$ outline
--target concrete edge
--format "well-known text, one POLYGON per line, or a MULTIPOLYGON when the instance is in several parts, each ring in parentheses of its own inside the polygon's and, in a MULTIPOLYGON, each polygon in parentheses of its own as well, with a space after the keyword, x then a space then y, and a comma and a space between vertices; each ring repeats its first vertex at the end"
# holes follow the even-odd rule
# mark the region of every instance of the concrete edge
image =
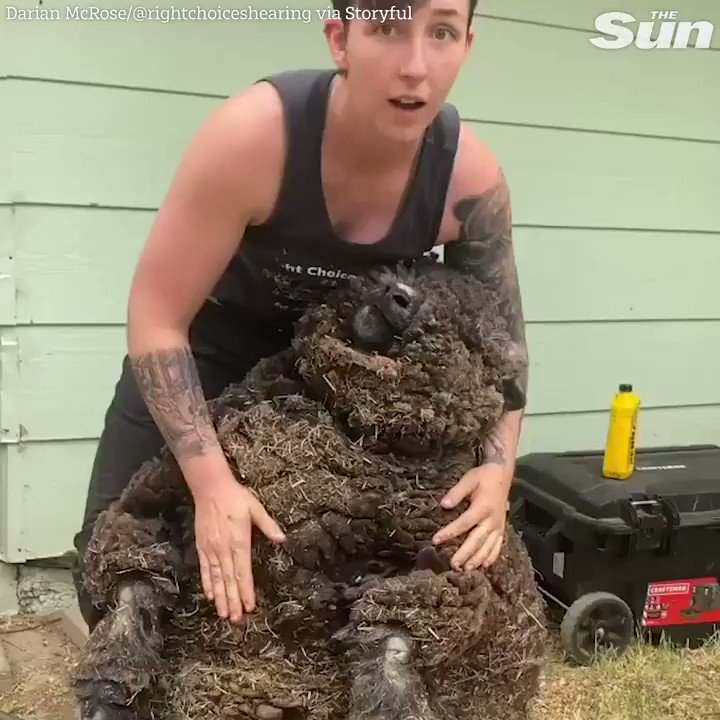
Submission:
POLYGON ((19 605, 17 591, 18 577, 19 571, 17 565, 10 564, 0 560, 0 616, 14 616, 18 614, 19 610, 19 605))
POLYGON ((0 693, 5 693, 12 689, 14 685, 14 678, 10 664, 2 643, 0 640, 0 693))
POLYGON ((61 619, 61 628, 73 644, 80 648, 84 647, 89 635, 89 629, 78 607, 71 607, 62 612, 61 619))

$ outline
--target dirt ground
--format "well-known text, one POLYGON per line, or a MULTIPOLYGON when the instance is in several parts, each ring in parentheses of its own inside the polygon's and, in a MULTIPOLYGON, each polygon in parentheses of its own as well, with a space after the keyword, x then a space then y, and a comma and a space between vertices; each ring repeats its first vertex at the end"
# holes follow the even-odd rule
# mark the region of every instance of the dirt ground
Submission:
POLYGON ((75 720, 76 716, 72 702, 72 696, 67 687, 67 673, 78 651, 77 647, 71 643, 61 628, 59 614, 45 616, 23 616, 16 618, 0 618, 0 642, 12 669, 12 683, 0 679, 0 711, 16 715, 22 720, 75 720))
MULTIPOLYGON (((545 673, 542 690, 533 710, 531 720, 686 720, 692 717, 720 720, 720 637, 698 650, 636 645, 620 657, 599 662, 590 668, 577 668, 563 660, 557 645, 551 648, 551 657, 545 673)), ((0 618, 0 640, 13 670, 13 682, 9 686, 0 680, 0 720, 11 720, 2 716, 2 712, 17 716, 21 720, 76 720, 72 697, 66 686, 66 674, 77 654, 77 649, 62 631, 57 614, 43 617, 0 618)))

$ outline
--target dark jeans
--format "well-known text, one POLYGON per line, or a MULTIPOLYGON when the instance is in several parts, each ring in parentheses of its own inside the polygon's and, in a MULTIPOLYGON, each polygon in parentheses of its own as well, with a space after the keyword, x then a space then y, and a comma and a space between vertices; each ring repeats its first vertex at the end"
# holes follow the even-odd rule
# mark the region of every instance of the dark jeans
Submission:
MULTIPOLYGON (((83 558, 97 518, 122 492, 142 463, 157 456, 165 443, 140 393, 127 357, 123 360, 121 374, 105 418, 91 473, 82 527, 73 540, 78 554, 73 573, 81 612, 91 631, 102 617, 103 609, 93 606, 88 594, 83 588, 83 558)), ((231 383, 239 382, 260 358, 282 349, 287 344, 279 335, 271 339, 267 337, 267 332, 251 327, 248 322, 239 327, 237 321, 223 316, 223 311, 212 307, 205 307, 191 327, 190 342, 206 400, 216 397, 231 383)))

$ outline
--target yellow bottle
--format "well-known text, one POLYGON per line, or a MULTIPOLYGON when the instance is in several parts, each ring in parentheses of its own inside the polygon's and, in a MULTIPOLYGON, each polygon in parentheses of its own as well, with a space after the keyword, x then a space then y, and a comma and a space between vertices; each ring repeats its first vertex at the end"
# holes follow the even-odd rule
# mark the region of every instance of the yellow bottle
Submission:
POLYGON ((618 392, 613 399, 611 407, 611 415, 603 463, 603 474, 608 478, 625 480, 632 475, 635 468, 637 423, 640 399, 633 391, 632 385, 626 384, 621 384, 618 392))

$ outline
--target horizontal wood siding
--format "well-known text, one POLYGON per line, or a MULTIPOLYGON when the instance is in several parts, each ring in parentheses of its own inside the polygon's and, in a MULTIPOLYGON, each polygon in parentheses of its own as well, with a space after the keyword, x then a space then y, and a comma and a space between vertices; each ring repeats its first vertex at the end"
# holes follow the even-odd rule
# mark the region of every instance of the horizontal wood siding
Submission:
MULTIPOLYGON (((720 319, 720 296, 713 282, 698 282, 698 268, 720 268, 720 243, 715 233, 651 231, 641 230, 550 228, 526 226, 515 229, 517 261, 522 280, 527 319, 530 323, 633 320, 720 319)), ((12 285, 17 285, 17 321, 22 324, 125 324, 127 295, 136 259, 154 218, 154 211, 50 206, 17 206, 14 212, 15 276, 0 280, 0 291, 9 295, 12 285)), ((10 208, 0 208, 0 234, 4 223, 10 223, 10 208)))
POLYGON ((102 209, 90 210, 84 207, 20 206, 16 208, 15 226, 17 301, 17 317, 20 324, 124 324, 126 320, 126 303, 133 271, 140 251, 154 219, 154 211, 102 209))
POLYGON ((5 449, 7 473, 10 480, 10 498, 5 548, 1 559, 11 562, 21 562, 35 558, 51 557, 64 554, 73 548, 72 538, 79 529, 82 519, 89 471, 97 442, 76 440, 71 442, 29 443, 25 445, 6 445, 5 449), (17 483, 22 478, 22 486, 17 483))
MULTIPOLYGON (((602 3, 479 0, 476 45, 451 94, 465 119, 501 159, 513 193, 516 250, 527 319, 532 366, 528 417, 524 425, 520 451, 602 448, 607 428, 607 407, 618 382, 633 382, 643 401, 638 440, 644 445, 720 442, 720 294, 714 288, 720 265, 720 92, 720 52, 712 51, 602 51, 590 45, 596 15, 609 9, 602 3)), ((3 22, 0 26, 0 108, 0 210, 0 557, 16 561, 66 552, 80 523, 93 454, 124 354, 126 300, 137 256, 191 136, 219 103, 265 74, 292 67, 329 66, 320 19, 309 22, 3 22)), ((680 11, 680 20, 720 20, 718 6, 708 0, 689 0, 680 11)), ((641 21, 657 8, 647 0, 635 0, 632 12, 641 21)), ((45 0, 43 9, 65 9, 58 0, 45 0)), ((204 8, 217 8, 216 0, 202 0, 204 8)), ((313 7, 295 0, 289 7, 313 7)), ((30 0, 17 7, 39 7, 30 0)))
MULTIPOLYGON (((476 18, 476 45, 450 97, 462 106, 464 116, 489 121, 713 139, 720 139, 720 128, 714 120, 720 115, 720 97, 713 89, 713 78, 720 74, 720 55, 700 52, 646 52, 633 47, 620 51, 602 51, 590 45, 596 16, 607 9, 600 3, 582 3, 584 10, 564 2, 546 11, 546 3, 479 2, 480 17, 476 18), (517 18, 530 18, 532 22, 515 23, 517 18), (583 31, 568 31, 568 25, 583 31)), ((322 36, 322 20, 314 13, 311 22, 114 22, 7 22, 11 75, 224 96, 235 93, 261 76, 297 65, 328 66, 329 55, 322 36), (250 46, 256 48, 266 46, 248 62, 250 46), (83 48, 82 52, 67 52, 67 48, 83 48)), ((681 9, 683 19, 701 19, 720 15, 706 0, 681 9)), ((637 19, 649 19, 652 5, 643 1, 642 7, 632 2, 637 19)), ((328 3, 292 1, 287 6, 298 9, 325 8, 328 3)), ((42 7, 64 9, 64 5, 54 0, 42 7)), ((199 3, 208 10, 216 7, 214 0, 199 3)), ((720 48, 720 32, 715 33, 714 46, 720 48)), ((33 0, 22 4, 35 8, 33 0)))
MULTIPOLYGON (((645 405, 652 408, 720 404, 720 385, 717 381, 717 369, 720 365, 720 325, 719 321, 600 322, 596 323, 533 323, 528 326, 528 339, 532 361, 528 413, 546 415, 590 411, 604 411, 618 382, 633 382, 645 405)), ((96 437, 108 401, 118 375, 125 344, 125 329, 121 326, 22 326, 17 329, 18 355, 20 374, 17 405, 22 434, 26 440, 72 439, 96 437)))
MULTIPOLYGON (((606 438, 608 427, 608 415, 606 410, 568 414, 532 415, 523 423, 520 454, 538 450, 548 452, 562 452, 568 450, 600 451, 606 438)), ((638 423, 637 441, 641 447, 655 447, 665 445, 720 444, 720 405, 687 407, 643 408, 638 423)))
MULTIPOLYGON (((57 441, 29 443, 23 447, 11 444, 0 449, 0 494, 4 487, 12 492, 9 496, 0 495, 0 509, 8 509, 4 527, 0 525, 0 543, 5 539, 7 548, 2 557, 11 562, 60 554, 72 549, 72 539, 81 522, 88 476, 97 443, 93 440, 76 440, 68 442, 57 441), (7 477, 25 479, 22 489, 16 484, 13 490, 3 483, 3 461, 6 465, 7 477)), ((688 408, 665 408, 644 410, 639 422, 638 433, 639 442, 645 447, 667 444, 718 443, 718 428, 720 424, 720 406, 688 408)), ((604 411, 592 413, 560 414, 548 416, 529 416, 524 424, 521 453, 540 448, 549 451, 563 451, 569 449, 598 449, 598 440, 607 432, 607 417, 604 411)))
MULTIPOLYGON (((13 108, 10 157, 13 178, 12 201, 18 203, 44 203, 156 209, 161 203, 183 151, 195 131, 220 100, 159 93, 16 80, 8 81, 6 92, 13 108)), ((471 122, 472 126, 502 160, 514 194, 514 220, 519 226, 530 225, 720 232, 720 205, 717 201, 717 178, 720 165, 720 143, 706 143, 471 122)))

